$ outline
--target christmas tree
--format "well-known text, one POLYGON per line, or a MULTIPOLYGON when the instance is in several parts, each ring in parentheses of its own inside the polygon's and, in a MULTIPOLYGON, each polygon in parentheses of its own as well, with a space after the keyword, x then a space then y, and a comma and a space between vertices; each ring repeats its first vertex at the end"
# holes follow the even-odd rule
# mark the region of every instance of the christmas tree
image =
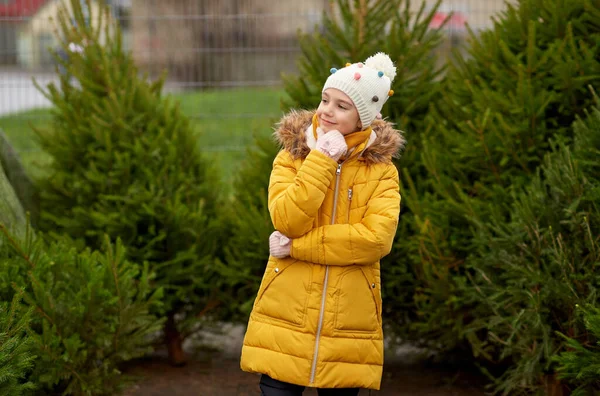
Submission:
MULTIPOLYGON (((153 290, 150 284, 152 277, 147 265, 141 266, 126 261, 124 245, 119 241, 112 246, 106 237, 103 252, 87 250, 79 253, 67 237, 47 244, 41 237, 34 238, 29 228, 24 238, 19 238, 0 224, 0 301, 9 301, 17 297, 23 299, 23 308, 16 309, 14 304, 7 321, 13 334, 19 335, 18 330, 30 322, 28 352, 36 356, 35 364, 27 378, 41 394, 114 395, 126 384, 118 368, 123 362, 145 355, 150 351, 153 337, 163 324, 152 312, 161 306, 162 289, 153 290), (10 322, 20 324, 11 327, 10 322)), ((29 357, 25 355, 15 360, 14 370, 26 368, 29 357)))
MULTIPOLYGON (((121 238, 126 248, 128 259, 140 263, 148 262, 151 270, 156 273, 155 286, 164 288, 164 305, 166 312, 165 336, 173 364, 182 364, 185 360, 181 343, 196 321, 196 316, 210 301, 215 288, 214 252, 218 235, 215 231, 216 181, 217 175, 201 154, 197 138, 190 123, 173 100, 161 94, 164 78, 152 83, 140 74, 130 53, 123 52, 120 27, 111 20, 109 10, 103 7, 99 15, 84 15, 79 0, 71 0, 72 13, 63 6, 58 22, 62 48, 69 56, 65 58, 55 57, 65 71, 61 76, 60 87, 52 83, 43 91, 54 106, 51 129, 37 131, 41 147, 53 158, 44 178, 39 181, 41 202, 41 228, 53 235, 66 234, 85 246, 100 250, 105 232, 113 239, 121 238)), ((94 10, 88 0, 89 13, 94 10)))
POLYGON ((430 345, 445 350, 462 347, 467 340, 475 354, 481 356, 485 350, 477 345, 480 334, 470 329, 470 323, 476 319, 485 303, 475 292, 469 278, 476 274, 466 266, 472 255, 478 255, 479 224, 486 224, 499 216, 507 223, 511 217, 510 206, 514 199, 513 193, 530 184, 546 153, 552 151, 551 141, 567 143, 573 139, 572 121, 594 102, 587 85, 600 82, 600 3, 587 1, 537 0, 522 0, 513 5, 507 4, 507 10, 494 19, 494 28, 477 35, 472 31, 467 56, 457 55, 443 83, 443 100, 435 104, 431 113, 432 129, 422 139, 422 159, 428 175, 417 184, 407 179, 405 193, 416 232, 412 237, 398 240, 396 247, 407 266, 415 268, 418 280, 414 288, 415 309, 407 337, 416 340, 430 340, 430 345))
POLYGON ((574 308, 579 304, 597 306, 600 289, 600 276, 597 270, 600 260, 600 167, 598 161, 600 151, 600 106, 592 109, 585 120, 578 120, 574 126, 574 144, 568 145, 558 139, 527 187, 514 193, 512 202, 505 208, 498 208, 487 221, 475 216, 471 221, 476 225, 474 243, 475 250, 467 263, 469 280, 463 293, 474 302, 473 319, 466 328, 475 353, 493 362, 511 365, 496 379, 496 390, 505 394, 514 394, 519 391, 536 392, 553 382, 547 378, 555 369, 552 356, 566 347, 564 339, 555 332, 562 332, 587 344, 591 336, 581 324, 574 308), (510 213, 508 222, 504 213, 510 213))

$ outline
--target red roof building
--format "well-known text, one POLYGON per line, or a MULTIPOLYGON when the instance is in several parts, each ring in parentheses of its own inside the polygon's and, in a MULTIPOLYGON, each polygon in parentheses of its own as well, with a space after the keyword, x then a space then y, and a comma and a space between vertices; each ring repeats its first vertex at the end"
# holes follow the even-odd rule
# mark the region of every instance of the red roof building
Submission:
POLYGON ((10 0, 6 2, 0 2, 0 18, 25 18, 33 16, 48 0, 10 0))

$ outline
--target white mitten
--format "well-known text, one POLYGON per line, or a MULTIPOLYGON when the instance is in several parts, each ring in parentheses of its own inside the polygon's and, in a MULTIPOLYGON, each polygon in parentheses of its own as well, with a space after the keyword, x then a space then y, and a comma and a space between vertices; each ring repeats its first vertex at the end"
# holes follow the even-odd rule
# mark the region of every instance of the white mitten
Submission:
POLYGON ((322 136, 318 137, 316 145, 316 149, 322 152, 330 157, 336 161, 338 160, 347 152, 348 148, 344 137, 338 130, 333 130, 326 133, 322 136))
POLYGON ((291 239, 290 239, 278 231, 275 231, 270 235, 269 239, 270 255, 277 258, 284 258, 290 256, 291 246, 291 239))

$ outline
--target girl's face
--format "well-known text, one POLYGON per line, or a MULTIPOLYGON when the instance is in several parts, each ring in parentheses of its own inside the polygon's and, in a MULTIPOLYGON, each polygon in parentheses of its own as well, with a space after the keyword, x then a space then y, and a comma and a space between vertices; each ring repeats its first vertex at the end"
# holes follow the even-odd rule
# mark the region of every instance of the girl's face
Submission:
POLYGON ((338 89, 330 88, 322 93, 322 99, 316 112, 321 129, 326 133, 332 130, 337 130, 344 136, 362 129, 358 112, 351 99, 338 89))

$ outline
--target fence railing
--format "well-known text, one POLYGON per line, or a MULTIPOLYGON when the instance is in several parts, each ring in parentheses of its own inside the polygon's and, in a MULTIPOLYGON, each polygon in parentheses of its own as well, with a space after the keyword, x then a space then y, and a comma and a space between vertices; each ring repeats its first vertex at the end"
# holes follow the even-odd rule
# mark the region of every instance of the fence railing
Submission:
MULTIPOLYGON (((131 50, 139 67, 143 70, 154 74, 166 69, 169 75, 167 88, 171 90, 199 90, 250 87, 275 87, 280 85, 280 72, 295 72, 299 49, 296 36, 299 29, 308 32, 319 28, 323 11, 329 7, 329 0, 109 0, 113 16, 122 26, 126 49, 131 50)), ((36 107, 48 106, 48 102, 34 87, 30 77, 36 77, 43 85, 56 79, 52 57, 48 55, 48 48, 55 48, 57 44, 51 19, 55 17, 60 1, 50 0, 6 0, 0 3, 0 116, 19 112, 36 107)), ((477 30, 491 25, 490 17, 506 8, 504 0, 444 0, 434 24, 439 23, 449 11, 456 14, 447 27, 449 39, 463 36, 465 23, 477 30)), ((210 117, 216 119, 235 116, 229 113, 218 113, 203 114, 200 110, 198 117, 210 117)), ((264 116, 256 113, 234 115, 239 117, 251 118, 264 116)), ((416 10, 422 2, 413 0, 412 5, 416 10)))

